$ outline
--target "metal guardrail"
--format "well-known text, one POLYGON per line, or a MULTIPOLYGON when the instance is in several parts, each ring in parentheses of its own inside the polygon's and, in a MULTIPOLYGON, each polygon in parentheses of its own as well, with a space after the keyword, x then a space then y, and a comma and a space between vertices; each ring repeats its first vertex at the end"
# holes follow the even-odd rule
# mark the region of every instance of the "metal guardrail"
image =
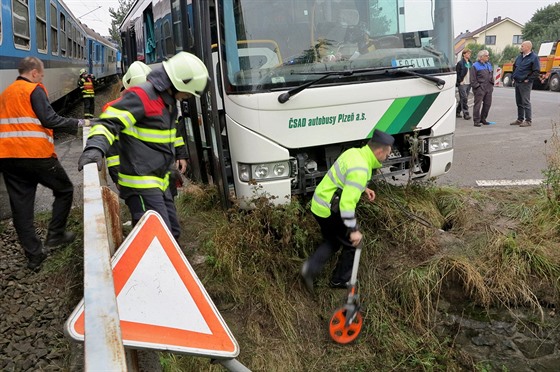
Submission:
MULTIPOLYGON (((84 297, 85 331, 85 371, 127 371, 125 352, 122 340, 117 304, 114 288, 112 269, 110 260, 111 254, 111 249, 109 241, 110 229, 106 221, 103 199, 102 186, 96 164, 89 164, 84 167, 83 173, 84 215, 84 297)), ((84 128, 83 142, 85 145, 89 132, 89 128, 84 128)))

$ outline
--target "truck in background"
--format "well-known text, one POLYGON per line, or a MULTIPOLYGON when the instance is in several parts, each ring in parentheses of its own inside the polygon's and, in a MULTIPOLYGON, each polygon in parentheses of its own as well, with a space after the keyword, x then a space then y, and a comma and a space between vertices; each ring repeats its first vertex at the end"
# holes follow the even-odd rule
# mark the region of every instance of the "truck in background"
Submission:
MULTIPOLYGON (((546 42, 541 44, 538 55, 540 60, 541 70, 540 77, 540 81, 534 82, 533 88, 554 91, 560 91, 560 48, 558 48, 559 40, 552 42, 546 42)), ((513 69, 513 63, 505 63, 502 68, 502 84, 509 87, 513 86, 513 81, 512 77, 513 69)))

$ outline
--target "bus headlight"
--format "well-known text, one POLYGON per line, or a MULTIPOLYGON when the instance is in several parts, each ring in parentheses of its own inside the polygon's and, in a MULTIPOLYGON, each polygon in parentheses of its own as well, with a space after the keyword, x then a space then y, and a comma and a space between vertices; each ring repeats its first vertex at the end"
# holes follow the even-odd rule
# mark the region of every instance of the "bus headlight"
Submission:
POLYGON ((250 180, 259 181, 273 180, 276 179, 291 178, 291 172, 290 161, 281 161, 277 162, 253 164, 238 163, 238 171, 239 179, 244 182, 249 182, 250 180))
POLYGON ((427 144, 426 153, 433 153, 453 148, 453 134, 449 134, 447 135, 427 138, 427 144))

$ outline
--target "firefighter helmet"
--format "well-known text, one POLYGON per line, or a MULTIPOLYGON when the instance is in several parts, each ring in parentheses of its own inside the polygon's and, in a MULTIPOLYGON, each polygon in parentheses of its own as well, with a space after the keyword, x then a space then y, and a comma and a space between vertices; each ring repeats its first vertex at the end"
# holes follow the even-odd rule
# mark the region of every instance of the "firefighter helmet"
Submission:
POLYGON ((151 72, 151 68, 144 63, 140 61, 134 61, 129 67, 127 71, 123 77, 122 82, 125 89, 138 85, 146 81, 147 75, 151 72))
POLYGON ((86 73, 86 69, 85 68, 81 68, 83 69, 80 69, 79 74, 80 72, 80 76, 81 75, 86 73))
POLYGON ((209 77, 207 68, 201 60, 192 54, 185 52, 180 52, 168 60, 163 62, 163 66, 173 85, 178 91, 190 93, 198 97, 202 94, 207 84, 209 77))

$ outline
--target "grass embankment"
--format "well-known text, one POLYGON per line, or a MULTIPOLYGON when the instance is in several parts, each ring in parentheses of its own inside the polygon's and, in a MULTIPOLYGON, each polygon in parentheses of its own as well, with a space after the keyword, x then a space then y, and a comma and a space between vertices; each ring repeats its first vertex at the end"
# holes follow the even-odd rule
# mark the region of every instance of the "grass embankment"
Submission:
MULTIPOLYGON (((468 367, 477 368, 476 363, 455 348, 451 337, 437 336, 438 314, 468 305, 477 308, 528 306, 539 309, 543 302, 557 302, 560 272, 559 225, 560 210, 556 191, 549 187, 529 189, 479 190, 438 187, 428 184, 400 188, 381 182, 375 186, 377 197, 374 203, 362 202, 357 210, 365 239, 359 273, 359 290, 363 306, 364 324, 359 338, 352 345, 340 346, 331 341, 328 335, 328 322, 333 312, 343 304, 346 294, 344 290, 331 290, 327 285, 331 264, 318 279, 316 298, 310 298, 299 281, 299 271, 302 263, 320 242, 320 234, 308 207, 297 200, 283 208, 274 208, 264 200, 257 201, 257 208, 251 212, 219 211, 217 195, 211 190, 201 191, 194 186, 178 200, 188 239, 200 242, 198 247, 187 253, 187 257, 203 256, 204 260, 195 269, 242 348, 238 360, 255 371, 294 371, 453 370, 468 367), (434 228, 414 221, 408 212, 412 212, 434 228)), ((220 366, 209 366, 207 359, 164 355, 161 360, 169 371, 222 370, 220 366)))
MULTIPOLYGON (((365 241, 359 272, 359 287, 363 308, 364 324, 359 338, 352 345, 340 346, 331 341, 328 332, 328 322, 334 311, 343 304, 346 294, 344 290, 332 290, 326 286, 333 263, 318 278, 316 298, 310 298, 299 281, 299 271, 302 263, 319 244, 320 234, 307 205, 297 200, 283 208, 274 208, 261 199, 253 212, 221 211, 215 190, 192 187, 177 200, 184 229, 183 245, 188 257, 239 343, 241 350, 238 360, 254 371, 316 371, 433 370, 485 369, 455 347, 453 337, 439 333, 440 315, 448 311, 460 314, 475 309, 477 317, 487 309, 526 306, 535 308, 537 315, 540 306, 558 303, 560 270, 560 196, 555 179, 560 173, 549 167, 546 187, 531 189, 473 190, 425 185, 397 187, 382 183, 376 185, 377 198, 373 204, 362 201, 358 210, 365 241), (423 225, 413 220, 405 211, 410 211, 444 232, 423 225)), ((54 286, 65 288, 68 309, 72 309, 82 295, 82 247, 78 240, 46 262, 40 274, 54 286)), ((209 359, 160 354, 165 371, 222 371, 223 367, 209 364, 209 359)), ((70 229, 81 231, 82 211, 76 208, 72 212, 70 229)), ((37 220, 39 226, 45 228, 49 217, 41 214, 37 220)), ((61 339, 61 347, 70 349, 70 341, 61 339)))

